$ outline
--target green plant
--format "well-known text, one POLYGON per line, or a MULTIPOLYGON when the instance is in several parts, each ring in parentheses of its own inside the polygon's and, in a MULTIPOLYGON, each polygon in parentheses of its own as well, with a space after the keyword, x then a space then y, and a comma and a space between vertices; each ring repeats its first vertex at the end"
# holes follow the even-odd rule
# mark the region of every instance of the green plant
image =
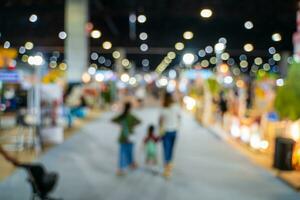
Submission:
POLYGON ((220 85, 217 81, 216 79, 210 78, 208 79, 207 80, 208 87, 210 91, 213 95, 215 95, 219 94, 220 89, 220 85))
POLYGON ((292 120, 296 120, 300 118, 300 63, 295 63, 295 62, 290 66, 289 70, 287 78, 286 78, 284 86, 278 88, 277 93, 275 100, 275 108, 281 118, 286 119, 292 120))

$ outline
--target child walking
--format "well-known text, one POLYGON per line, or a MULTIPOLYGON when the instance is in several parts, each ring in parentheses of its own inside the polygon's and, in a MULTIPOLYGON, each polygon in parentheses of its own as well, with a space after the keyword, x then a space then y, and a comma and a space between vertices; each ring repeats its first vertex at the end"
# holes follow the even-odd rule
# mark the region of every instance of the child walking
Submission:
POLYGON ((159 139, 156 135, 155 137, 154 128, 154 127, 155 126, 151 125, 148 127, 148 131, 147 135, 144 140, 145 149, 146 159, 146 164, 156 165, 157 163, 157 147, 156 143, 157 143, 159 139))

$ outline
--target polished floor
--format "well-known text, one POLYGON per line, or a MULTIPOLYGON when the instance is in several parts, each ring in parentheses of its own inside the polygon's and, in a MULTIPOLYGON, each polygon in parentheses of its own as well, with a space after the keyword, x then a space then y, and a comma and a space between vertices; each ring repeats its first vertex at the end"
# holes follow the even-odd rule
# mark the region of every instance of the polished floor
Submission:
MULTIPOLYGON (((110 119, 115 115, 111 112, 104 113, 100 118, 84 127, 76 134, 69 139, 65 143, 54 148, 38 160, 46 165, 48 169, 59 172, 60 180, 53 196, 69 200, 151 200, 155 199, 168 200, 197 200, 201 199, 212 200, 220 199, 227 200, 237 199, 246 200, 300 200, 300 194, 287 186, 268 172, 254 165, 242 155, 220 139, 197 124, 193 117, 183 112, 183 117, 176 148, 174 173, 171 179, 167 180, 161 177, 161 162, 157 168, 150 169, 143 164, 143 149, 141 144, 142 138, 146 131, 146 127, 151 123, 157 124, 159 109, 154 107, 136 110, 135 112, 144 122, 136 129, 137 137, 136 156, 140 166, 138 170, 129 172, 125 177, 119 177, 115 176, 118 148, 117 143, 118 127, 110 123, 110 119)), ((21 169, 0 183, 0 200, 20 200, 29 199, 30 193, 30 188, 26 182, 26 174, 21 169)))

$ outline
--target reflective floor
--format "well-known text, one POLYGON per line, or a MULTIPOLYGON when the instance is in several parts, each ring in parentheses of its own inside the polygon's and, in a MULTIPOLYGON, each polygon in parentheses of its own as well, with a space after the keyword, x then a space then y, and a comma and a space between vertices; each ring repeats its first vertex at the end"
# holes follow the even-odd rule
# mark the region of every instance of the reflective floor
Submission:
MULTIPOLYGON (((181 128, 177 142, 173 175, 168 181, 161 176, 162 163, 153 168, 145 167, 142 139, 146 133, 146 127, 151 123, 157 124, 159 109, 155 107, 148 107, 134 111, 144 122, 135 130, 139 137, 135 150, 139 168, 135 171, 129 171, 126 176, 120 177, 115 176, 117 162, 118 144, 117 146, 118 127, 109 122, 115 114, 111 112, 106 112, 97 120, 88 124, 64 143, 48 151, 40 160, 50 170, 59 172, 60 178, 58 186, 52 196, 73 200, 82 199, 91 200, 107 200, 164 199, 168 200, 199 199, 229 199, 258 200, 262 199, 283 200, 293 200, 300 199, 300 195, 271 174, 253 164, 229 145, 199 125, 192 116, 183 112, 181 128)), ((29 199, 30 193, 30 188, 26 181, 26 174, 22 171, 18 171, 0 183, 0 200, 20 200, 29 199)))

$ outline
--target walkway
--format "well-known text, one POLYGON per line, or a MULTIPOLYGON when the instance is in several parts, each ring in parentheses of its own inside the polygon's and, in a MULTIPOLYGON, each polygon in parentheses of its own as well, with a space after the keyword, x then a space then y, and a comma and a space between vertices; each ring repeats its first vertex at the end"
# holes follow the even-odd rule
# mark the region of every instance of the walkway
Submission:
MULTIPOLYGON (((227 200, 237 199, 246 200, 293 200, 300 199, 300 195, 267 172, 251 163, 244 157, 228 145, 197 124, 192 117, 187 114, 183 116, 182 128, 177 144, 174 175, 170 180, 166 180, 160 176, 149 172, 142 164, 143 156, 141 143, 137 145, 136 152, 140 167, 137 171, 131 172, 125 177, 115 177, 117 150, 116 140, 118 128, 109 122, 114 113, 105 113, 96 121, 91 123, 63 144, 51 150, 40 159, 49 169, 58 171, 61 175, 58 187, 52 196, 62 197, 66 200, 152 200, 197 200, 201 199, 212 200, 222 199, 227 200)), ((25 181, 26 174, 22 171, 17 171, 16 173, 0 184, 0 200, 28 200, 30 188, 25 181)), ((149 123, 156 123, 158 116, 158 109, 154 108, 147 108, 135 112, 145 123, 136 129, 141 139, 149 123)))

